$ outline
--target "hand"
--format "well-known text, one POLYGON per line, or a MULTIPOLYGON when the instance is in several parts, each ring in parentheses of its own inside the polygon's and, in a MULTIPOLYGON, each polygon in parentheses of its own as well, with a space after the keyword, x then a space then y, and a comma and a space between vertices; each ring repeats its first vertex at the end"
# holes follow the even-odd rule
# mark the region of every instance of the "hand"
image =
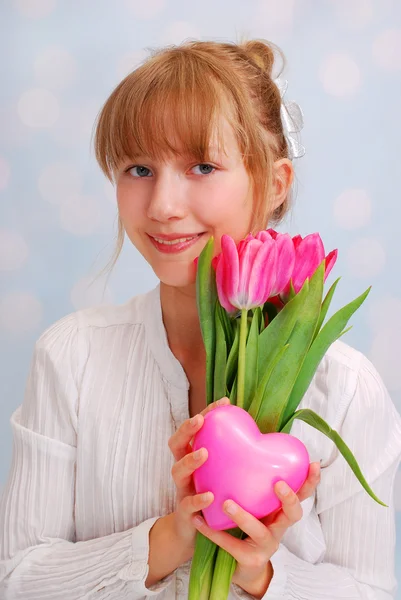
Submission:
POLYGON ((223 531, 216 531, 208 527, 203 519, 199 516, 193 517, 194 524, 199 531, 234 557, 237 562, 237 566, 232 581, 250 594, 258 598, 262 598, 268 588, 273 575, 273 571, 270 559, 278 549, 281 540, 287 529, 302 518, 303 511, 300 503, 313 494, 320 480, 320 463, 311 463, 307 480, 296 495, 288 486, 289 494, 281 493, 278 488, 281 482, 275 483, 274 490, 282 503, 282 507, 260 521, 231 500, 225 502, 223 508, 230 517, 247 536, 242 541, 223 531))
POLYGON ((191 442, 196 433, 200 430, 204 422, 204 415, 218 406, 230 404, 229 398, 223 398, 211 404, 199 414, 185 421, 178 429, 169 440, 168 445, 176 461, 172 469, 172 476, 177 489, 177 509, 173 514, 174 533, 187 549, 190 559, 193 554, 197 532, 192 520, 194 515, 211 504, 214 499, 213 493, 196 494, 192 478, 194 471, 205 463, 208 457, 207 448, 201 448, 196 452, 192 452, 191 442))

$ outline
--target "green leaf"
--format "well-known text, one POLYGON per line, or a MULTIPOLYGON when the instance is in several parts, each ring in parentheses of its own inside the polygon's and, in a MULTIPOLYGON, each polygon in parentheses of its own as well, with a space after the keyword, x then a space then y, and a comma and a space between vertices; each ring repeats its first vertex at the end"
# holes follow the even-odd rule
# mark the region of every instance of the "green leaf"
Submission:
POLYGON ((198 532, 196 536, 195 550, 191 565, 191 569, 190 576, 188 594, 188 600, 208 600, 213 576, 215 562, 218 548, 216 544, 198 532))
MULTIPOLYGON (((262 403, 258 417, 259 427, 262 433, 278 431, 281 421, 281 416, 284 412, 289 398, 311 344, 320 312, 324 281, 324 260, 311 278, 307 297, 297 312, 297 321, 288 341, 289 347, 284 356, 276 366, 270 378, 265 391, 265 396, 269 400, 262 403)), ((277 321, 279 316, 273 321, 272 326, 277 321)))
POLYGON ((229 397, 231 404, 237 405, 237 389, 238 379, 236 374, 230 393, 229 392, 229 397))
POLYGON ((235 376, 237 372, 238 363, 239 343, 239 335, 240 329, 238 320, 233 321, 235 330, 234 340, 229 353, 226 365, 226 380, 227 388, 231 390, 235 376))
POLYGON ((332 285, 327 293, 325 298, 322 304, 319 320, 317 324, 315 333, 313 338, 315 339, 317 335, 320 330, 326 316, 331 303, 332 299, 340 278, 338 278, 332 285))
POLYGON ((268 365, 259 384, 256 392, 252 400, 252 402, 248 411, 248 412, 258 424, 258 418, 259 412, 263 402, 268 402, 268 398, 265 398, 265 392, 267 384, 275 367, 289 347, 289 343, 288 345, 283 346, 280 350, 271 361, 268 365))
POLYGON ((225 309, 221 306, 219 302, 217 302, 220 319, 224 330, 225 338, 228 350, 230 349, 233 343, 234 339, 234 334, 235 324, 233 320, 231 320, 228 314, 225 309))
POLYGON ((298 407, 305 393, 309 386, 320 363, 331 344, 348 330, 343 331, 349 320, 352 316, 365 300, 371 288, 368 288, 364 293, 341 309, 332 316, 317 335, 305 359, 289 398, 288 402, 280 422, 279 427, 289 419, 298 407))
POLYGON ((259 380, 262 376, 266 367, 280 350, 288 341, 298 318, 299 312, 306 301, 309 290, 309 281, 306 280, 300 292, 290 301, 285 306, 269 325, 263 331, 259 337, 258 360, 258 366, 259 380))
POLYGON ((260 321, 260 315, 261 311, 260 308, 254 311, 246 345, 245 357, 245 362, 246 366, 245 373, 244 404, 243 408, 247 411, 255 392, 258 379, 257 368, 258 370, 258 344, 260 321))
POLYGON ((280 431, 284 433, 289 433, 291 429, 294 420, 299 419, 313 427, 325 435, 334 442, 339 451, 350 467, 363 487, 367 492, 376 502, 385 507, 388 507, 374 493, 365 479, 359 466, 355 458, 350 449, 342 439, 338 433, 334 430, 316 413, 309 409, 303 409, 296 412, 280 431))
POLYGON ((215 402, 226 395, 226 378, 227 346, 224 328, 222 321, 221 308, 218 302, 216 302, 215 317, 216 344, 215 349, 214 374, 214 384, 213 399, 215 402))
POLYGON ((214 361, 216 339, 215 332, 215 306, 217 299, 217 295, 215 275, 214 269, 212 263, 214 244, 214 240, 211 236, 199 257, 197 268, 196 286, 197 304, 198 312, 204 345, 206 353, 206 393, 207 405, 213 401, 214 361))
MULTIPOLYGON (((233 556, 221 548, 219 548, 217 554, 213 577, 212 585, 210 593, 210 599, 217 600, 226 600, 229 594, 231 582, 237 563, 233 556)), ((243 539, 245 535, 240 529, 236 528, 228 531, 228 533, 239 539, 243 539)))

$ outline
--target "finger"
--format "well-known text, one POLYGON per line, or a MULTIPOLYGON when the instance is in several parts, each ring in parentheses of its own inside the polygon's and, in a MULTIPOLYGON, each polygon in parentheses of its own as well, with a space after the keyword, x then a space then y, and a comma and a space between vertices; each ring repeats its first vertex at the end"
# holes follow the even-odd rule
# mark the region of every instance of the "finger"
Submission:
POLYGON ((293 525, 301 519, 303 514, 303 510, 299 499, 296 493, 284 482, 280 482, 274 485, 274 490, 282 503, 281 510, 273 522, 269 524, 268 529, 276 540, 280 541, 287 529, 293 525), (279 484, 284 484, 282 493, 279 484))
POLYGON ((199 450, 190 453, 173 465, 171 473, 175 484, 177 488, 182 488, 188 486, 191 480, 192 475, 196 469, 205 463, 208 457, 208 452, 206 448, 200 448, 199 450))
POLYGON ((193 450, 190 443, 194 436, 201 428, 204 422, 204 415, 206 414, 218 406, 230 404, 230 400, 228 398, 224 397, 206 407, 201 413, 194 416, 190 419, 187 419, 170 438, 168 444, 171 451, 176 461, 180 460, 187 454, 193 450))
POLYGON ((310 463, 308 476, 305 482, 298 492, 298 497, 301 502, 307 498, 313 495, 320 480, 320 463, 318 462, 310 463))
POLYGON ((219 406, 229 405, 231 403, 230 402, 229 398, 225 397, 222 398, 208 405, 200 414, 203 416, 205 415, 212 410, 219 406))
POLYGON ((191 516, 200 511, 208 507, 214 500, 214 496, 212 492, 205 492, 205 493, 187 496, 181 501, 180 505, 180 509, 187 515, 191 516))
POLYGON ((245 550, 244 546, 245 542, 236 538, 230 534, 223 531, 216 531, 208 527, 206 523, 202 517, 197 516, 192 519, 192 521, 197 530, 220 547, 228 552, 238 562, 242 562, 243 556, 245 550))
POLYGON ((190 445, 190 441, 203 425, 204 419, 202 415, 198 414, 191 418, 186 420, 169 439, 168 445, 176 461, 180 461, 185 455, 192 451, 190 445))
POLYGON ((247 535, 259 546, 264 547, 268 546, 274 538, 268 528, 259 520, 245 510, 232 500, 228 500, 223 504, 223 509, 226 513, 240 528, 247 535))

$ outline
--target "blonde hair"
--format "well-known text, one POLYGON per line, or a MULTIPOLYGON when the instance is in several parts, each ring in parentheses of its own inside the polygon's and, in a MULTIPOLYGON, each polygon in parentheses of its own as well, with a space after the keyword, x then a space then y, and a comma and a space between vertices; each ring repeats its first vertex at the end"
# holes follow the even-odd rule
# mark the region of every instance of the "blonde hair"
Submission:
MULTIPOLYGON (((162 160, 170 154, 185 154, 202 163, 209 161, 209 142, 217 124, 217 116, 223 113, 233 128, 247 170, 249 174, 254 195, 252 231, 264 229, 269 222, 277 225, 287 213, 290 202, 289 196, 276 210, 271 211, 269 194, 273 177, 273 162, 289 155, 280 115, 281 101, 280 93, 272 78, 276 54, 281 58, 283 68, 286 61, 280 49, 265 40, 250 40, 237 43, 206 41, 186 41, 180 45, 151 50, 151 56, 118 85, 104 104, 97 118, 94 146, 96 159, 107 178, 112 182, 119 167, 124 160, 138 154, 162 160), (174 145, 168 134, 172 126, 180 146, 174 145)), ((124 244, 125 231, 119 216, 116 248, 109 263, 102 272, 113 270, 124 244)), ((222 147, 222 134, 217 130, 218 147, 222 147)))

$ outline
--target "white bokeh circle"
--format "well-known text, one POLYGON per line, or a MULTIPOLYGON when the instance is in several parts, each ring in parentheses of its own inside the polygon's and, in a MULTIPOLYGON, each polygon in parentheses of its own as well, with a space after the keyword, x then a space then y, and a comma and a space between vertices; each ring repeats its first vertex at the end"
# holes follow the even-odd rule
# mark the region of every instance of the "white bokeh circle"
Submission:
POLYGON ((386 261, 386 256, 384 248, 377 239, 368 237, 358 238, 349 246, 347 254, 347 262, 349 269, 354 276, 360 278, 371 278, 377 276, 382 270, 386 261))
POLYGON ((11 169, 9 164, 4 158, 0 157, 0 191, 5 189, 8 185, 10 177, 11 169))
POLYGON ((372 54, 374 63, 379 67, 386 71, 393 72, 397 72, 401 70, 401 28, 392 28, 382 31, 375 39, 372 46, 372 54))
POLYGON ((161 14, 167 4, 167 0, 148 0, 144 3, 143 0, 124 0, 125 7, 129 9, 130 13, 135 17, 139 19, 152 19, 157 16, 161 14))
POLYGON ((60 118, 49 131, 50 136, 57 141, 60 145, 68 147, 75 147, 79 144, 86 143, 89 149, 91 145, 92 135, 94 132, 95 120, 100 110, 98 101, 92 100, 83 100, 79 105, 64 107, 61 113, 60 118))
POLYGON ((19 117, 17 110, 17 104, 5 106, 0 106, 0 132, 1 142, 9 147, 17 147, 26 146, 29 142, 33 134, 32 130, 24 125, 19 117))
POLYGON ((100 278, 96 280, 93 278, 85 277, 77 281, 71 290, 70 297, 72 304, 76 310, 87 308, 104 304, 108 304, 113 302, 113 296, 109 286, 105 286, 104 282, 100 278))
POLYGON ((96 232, 101 224, 101 208, 99 205, 99 200, 91 196, 80 194, 67 197, 69 198, 60 206, 60 222, 63 229, 68 232, 78 236, 87 236, 96 232))
POLYGON ((390 294, 386 294, 378 297, 373 300, 370 300, 367 311, 368 317, 369 325, 373 332, 377 333, 386 328, 394 328, 398 331, 401 331, 401 298, 390 294))
POLYGON ((21 334, 30 332, 38 328, 41 323, 43 312, 42 304, 38 297, 31 292, 15 291, 5 295, 0 298, 0 328, 5 331, 12 334, 21 334))
POLYGON ((384 327, 373 337, 369 353, 369 358, 375 366, 383 379, 387 388, 392 391, 401 391, 400 347, 400 342, 401 328, 392 325, 384 327))
MULTIPOLYGON (((401 297, 392 294, 387 292, 376 297, 367 304, 367 318, 372 334, 372 340, 369 353, 369 357, 383 378, 385 384, 390 390, 401 391, 401 373, 399 355, 399 342, 401 338, 401 297)), ((401 405, 399 409, 401 412, 401 405)))
POLYGON ((319 69, 319 77, 325 91, 329 94, 339 97, 349 97, 355 94, 361 86, 362 79, 360 70, 356 62, 349 55, 341 53, 333 53, 324 58, 319 69))
POLYGON ((77 67, 75 59, 66 48, 56 45, 45 47, 37 56, 34 61, 34 72, 38 85, 44 88, 52 90, 63 90, 69 87, 76 81, 77 71, 77 67))
POLYGON ((138 51, 124 54, 120 56, 117 62, 116 70, 118 79, 121 80, 123 79, 140 65, 145 59, 149 57, 149 52, 144 49, 138 51))
POLYGON ((82 185, 82 177, 80 171, 74 164, 66 162, 59 161, 46 165, 41 171, 38 180, 38 188, 42 197, 51 204, 60 205, 67 201, 69 197, 80 193, 82 185))
POLYGON ((162 41, 167 44, 179 44, 188 39, 198 39, 201 37, 198 29, 191 23, 184 21, 174 21, 166 26, 162 34, 162 41))
POLYGON ((22 16, 26 17, 36 19, 45 17, 52 13, 55 8, 56 4, 56 0, 14 0, 14 4, 22 16))
POLYGON ((283 0, 260 0, 253 7, 251 18, 253 27, 259 28, 262 24, 265 34, 261 37, 272 37, 274 40, 281 36, 287 36, 292 32, 294 23, 295 13, 297 6, 295 0, 288 0, 284 2, 283 0))
POLYGON ((58 101, 56 97, 53 93, 45 89, 36 88, 25 91, 18 100, 17 108, 18 114, 22 122, 26 125, 33 128, 43 128, 52 127, 56 122, 59 117, 60 110, 58 101))
POLYGON ((341 228, 349 230, 355 229, 366 226, 370 222, 372 210, 372 204, 369 196, 365 190, 361 189, 347 189, 338 196, 334 201, 333 212, 335 220, 341 228))
POLYGON ((0 231, 0 271, 12 271, 21 268, 25 263, 29 255, 29 249, 24 237, 18 232, 4 229, 0 231))

